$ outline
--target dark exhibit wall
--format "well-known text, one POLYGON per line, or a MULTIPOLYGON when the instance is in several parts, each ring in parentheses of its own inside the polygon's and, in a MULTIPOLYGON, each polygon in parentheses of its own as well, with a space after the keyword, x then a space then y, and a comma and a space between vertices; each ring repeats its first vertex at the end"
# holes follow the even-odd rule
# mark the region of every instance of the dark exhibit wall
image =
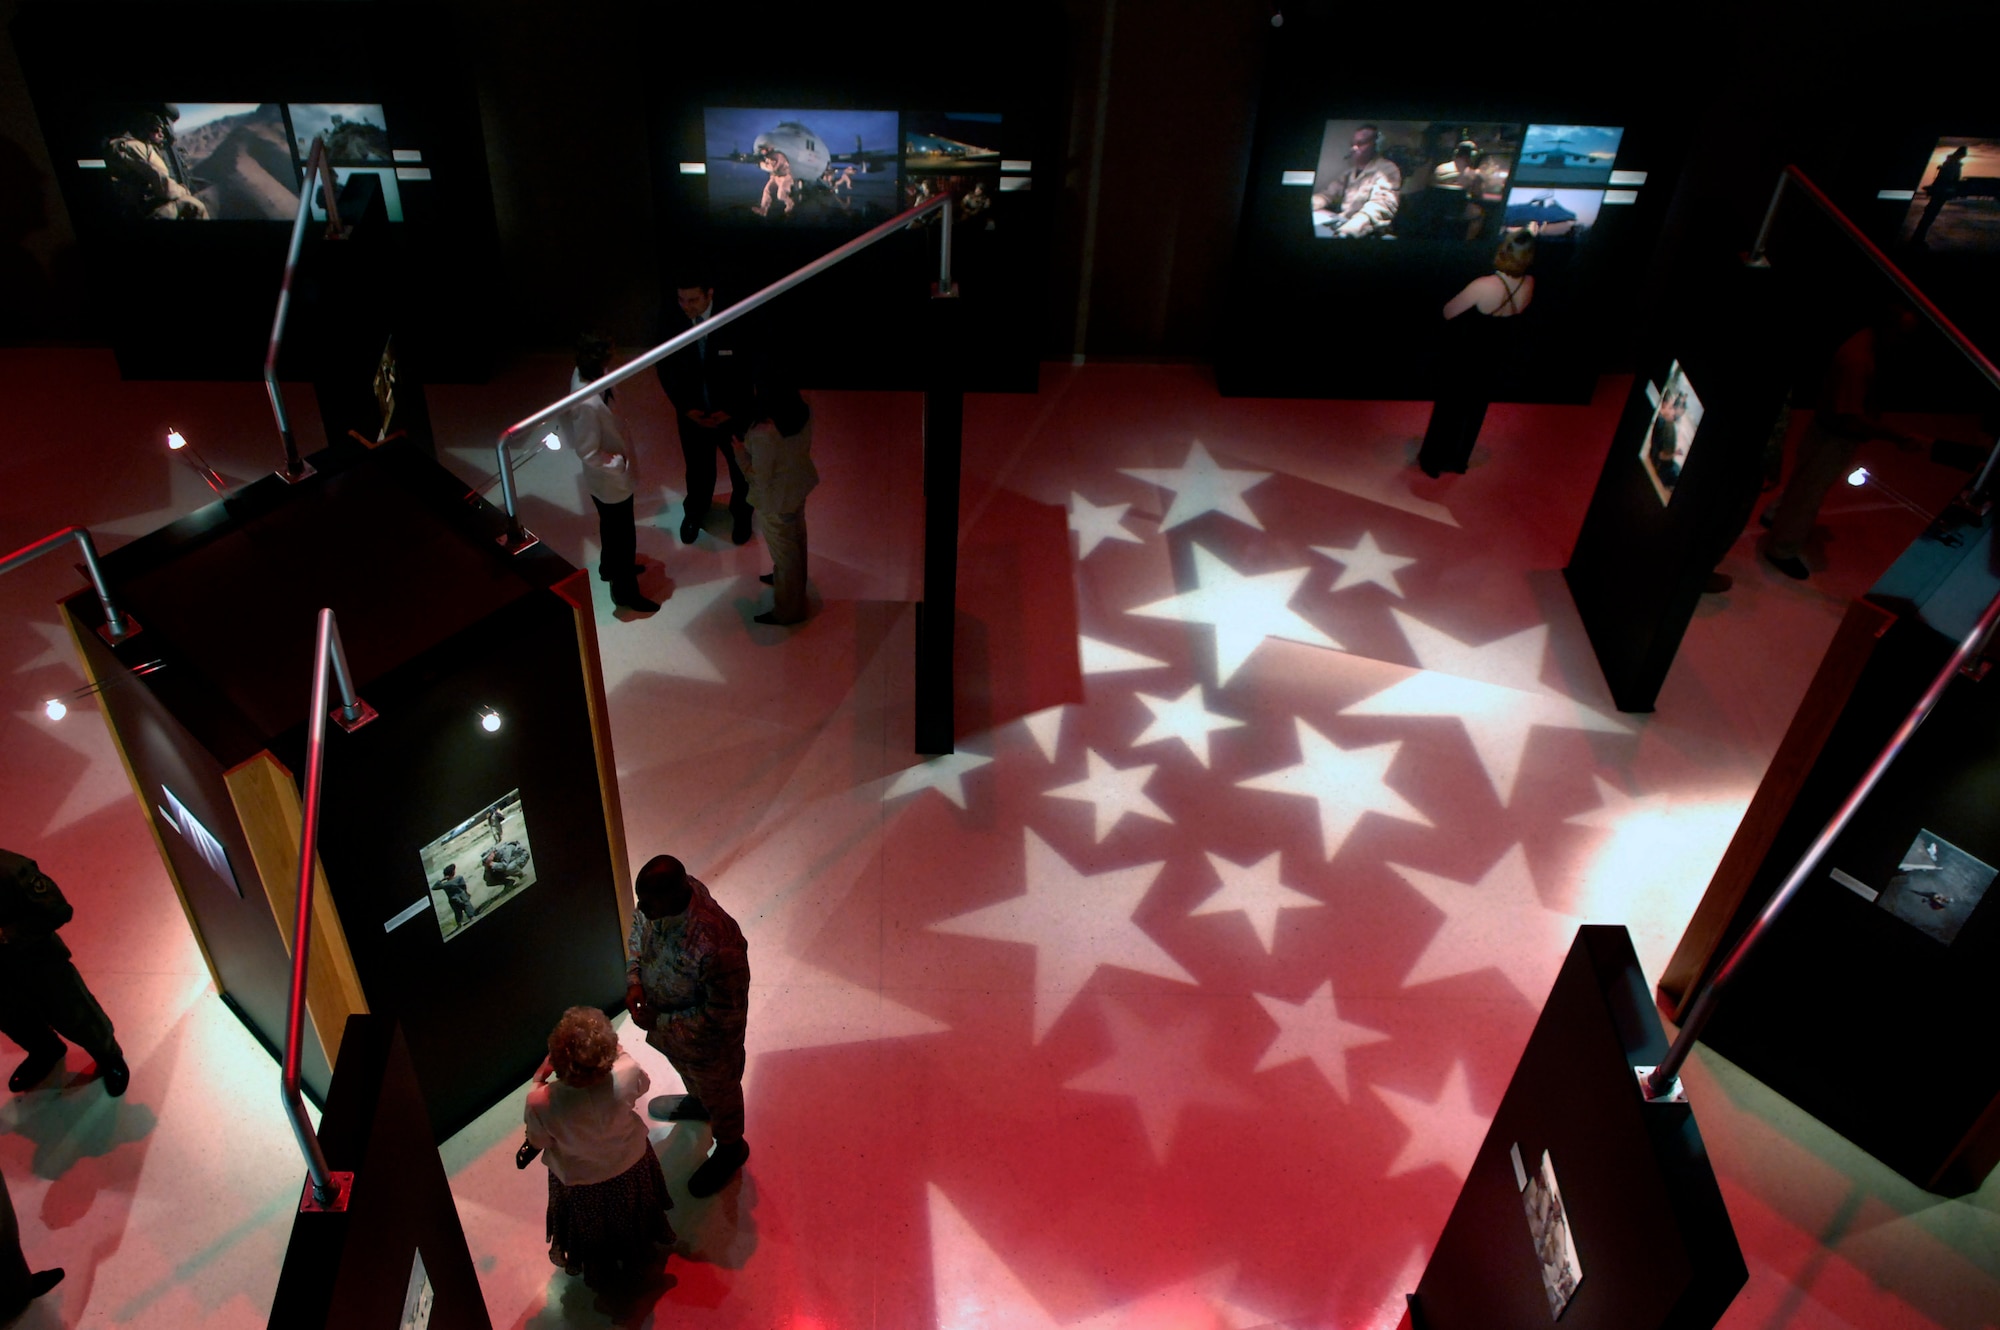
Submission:
MULTIPOLYGON (((381 229, 378 277, 357 293, 343 277, 317 281, 318 231, 310 231, 291 319, 298 326, 350 316, 342 303, 355 298, 392 306, 402 362, 414 379, 477 379, 487 374, 492 350, 488 301, 495 227, 480 120, 447 11, 436 7, 305 3, 184 8, 164 26, 153 8, 115 4, 25 6, 11 28, 57 183, 80 244, 92 300, 128 377, 255 378, 260 372, 299 188, 298 165, 314 130, 326 132, 336 173, 353 190, 364 177, 380 197, 370 229, 381 229), (137 125, 142 109, 164 107, 172 141, 137 125), (145 42, 105 43, 106 29, 148 32, 145 42)), ((290 353, 280 372, 309 376, 305 361, 290 353)))

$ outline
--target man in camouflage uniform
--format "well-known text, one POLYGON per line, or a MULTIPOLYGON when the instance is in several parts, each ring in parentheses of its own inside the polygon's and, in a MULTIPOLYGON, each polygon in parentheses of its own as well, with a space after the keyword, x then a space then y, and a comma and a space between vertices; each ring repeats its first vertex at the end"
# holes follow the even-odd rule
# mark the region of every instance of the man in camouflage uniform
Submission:
POLYGON ((720 1190, 747 1160, 742 1089, 749 975, 746 944, 739 927, 718 905, 704 884, 688 875, 680 862, 669 856, 656 856, 639 872, 636 887, 637 902, 629 942, 627 1009, 652 1046, 664 1054, 683 1080, 689 1093, 680 1100, 661 1095, 648 1106, 655 1118, 710 1122, 714 1151, 688 1180, 690 1194, 704 1198, 720 1190))
POLYGON ((1353 132, 1348 158, 1351 167, 1311 200, 1317 221, 1329 228, 1335 238, 1379 237, 1388 234, 1398 210, 1402 180, 1400 167, 1379 153, 1380 130, 1374 125, 1361 125, 1353 132))
POLYGON ((28 1054, 9 1079, 9 1089, 19 1094, 34 1087, 65 1061, 65 1037, 85 1049, 95 1060, 107 1092, 114 1097, 124 1094, 131 1075, 108 1018, 84 983, 56 930, 73 918, 74 912, 54 882, 42 874, 34 860, 0 849, 0 1030, 28 1054))
POLYGON ((108 140, 105 146, 106 165, 113 190, 126 213, 134 219, 175 220, 203 220, 209 217, 208 209, 185 184, 173 158, 173 121, 179 118, 178 107, 172 104, 151 104, 138 108, 124 131, 108 140))

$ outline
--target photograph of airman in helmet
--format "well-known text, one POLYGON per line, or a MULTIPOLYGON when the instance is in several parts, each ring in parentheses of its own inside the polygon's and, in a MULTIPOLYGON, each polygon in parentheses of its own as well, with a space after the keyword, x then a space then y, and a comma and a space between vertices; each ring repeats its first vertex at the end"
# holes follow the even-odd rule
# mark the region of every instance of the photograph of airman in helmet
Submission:
POLYGON ((121 219, 135 221, 290 220, 296 213, 298 170, 290 149, 283 113, 277 104, 177 103, 135 103, 112 112, 101 149, 114 206, 121 219))

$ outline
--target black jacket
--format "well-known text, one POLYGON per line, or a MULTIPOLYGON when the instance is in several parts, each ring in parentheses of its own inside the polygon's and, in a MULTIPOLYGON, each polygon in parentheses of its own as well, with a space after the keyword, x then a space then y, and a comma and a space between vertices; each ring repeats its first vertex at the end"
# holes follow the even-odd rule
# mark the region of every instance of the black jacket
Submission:
POLYGON ((71 920, 74 911, 53 881, 41 873, 34 860, 0 849, 0 930, 4 930, 4 940, 0 940, 0 963, 47 959, 68 960, 71 952, 56 935, 56 930, 71 920))
MULTIPOLYGON (((731 416, 729 427, 738 435, 749 423, 752 393, 752 362, 757 351, 751 331, 740 320, 714 331, 706 339, 705 353, 700 343, 665 359, 655 370, 682 426, 693 424, 685 416, 689 410, 720 410, 731 416)), ((674 304, 663 308, 658 330, 659 343, 688 330, 692 325, 674 304)))

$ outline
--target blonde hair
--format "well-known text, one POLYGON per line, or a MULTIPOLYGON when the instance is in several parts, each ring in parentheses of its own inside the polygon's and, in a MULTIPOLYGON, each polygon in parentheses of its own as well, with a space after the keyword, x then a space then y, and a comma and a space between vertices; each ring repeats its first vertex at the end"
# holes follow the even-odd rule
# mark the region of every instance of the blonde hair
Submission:
POLYGON ((1535 238, 1524 228, 1509 231, 1496 250, 1494 257, 1494 266, 1499 272, 1517 276, 1527 273, 1533 263, 1536 247, 1535 238))
POLYGON ((600 1082, 611 1070, 620 1052, 617 1037, 604 1013, 594 1007, 576 1006, 566 1011, 547 1039, 551 1067, 565 1083, 575 1087, 587 1086, 600 1082))

